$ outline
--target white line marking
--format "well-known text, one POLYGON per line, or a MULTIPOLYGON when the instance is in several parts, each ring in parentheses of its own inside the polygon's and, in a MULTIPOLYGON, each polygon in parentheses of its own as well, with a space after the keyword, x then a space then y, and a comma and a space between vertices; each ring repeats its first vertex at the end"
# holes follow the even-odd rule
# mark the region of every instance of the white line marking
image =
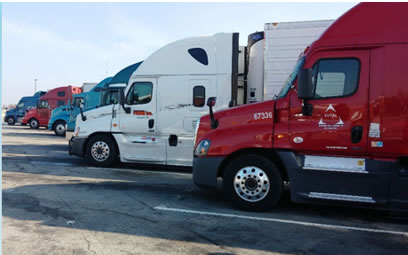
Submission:
POLYGON ((408 238, 408 232, 404 232, 387 230, 366 228, 348 226, 325 224, 315 223, 282 219, 272 218, 260 217, 240 215, 234 214, 230 214, 211 212, 183 209, 163 207, 164 206, 157 206, 153 209, 159 210, 184 213, 214 216, 232 218, 237 218, 242 219, 263 221, 283 223, 299 225, 305 226, 322 228, 331 229, 350 230, 366 232, 377 233, 389 234, 396 235, 401 235, 408 238))
POLYGON ((55 162, 54 162, 38 161, 30 161, 30 163, 35 164, 50 165, 65 166, 72 166, 72 163, 55 162))

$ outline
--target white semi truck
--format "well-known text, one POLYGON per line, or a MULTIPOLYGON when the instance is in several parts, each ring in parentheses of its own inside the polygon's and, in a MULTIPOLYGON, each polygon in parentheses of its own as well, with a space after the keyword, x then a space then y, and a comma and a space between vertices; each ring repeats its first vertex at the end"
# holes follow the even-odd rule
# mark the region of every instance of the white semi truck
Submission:
MULTIPOLYGON (((134 72, 118 104, 104 106, 85 112, 85 117, 77 116, 75 130, 69 144, 71 154, 87 158, 90 163, 96 166, 108 166, 118 159, 123 162, 175 165, 192 166, 195 127, 200 117, 209 112, 205 102, 211 97, 217 97, 217 102, 214 111, 240 104, 262 101, 272 98, 268 92, 268 82, 274 78, 262 75, 280 64, 269 60, 279 52, 279 48, 269 47, 268 43, 277 43, 272 39, 268 39, 269 29, 255 39, 250 36, 248 48, 238 46, 238 33, 220 33, 213 36, 194 37, 173 42, 156 51, 143 62, 134 72), (261 96, 257 95, 265 87, 265 91, 261 96)), ((287 77, 290 69, 296 62, 298 53, 320 35, 315 33, 298 44, 297 55, 289 57, 280 55, 284 66, 279 74, 287 77)), ((295 47, 288 36, 284 47, 295 47)), ((320 21, 320 34, 331 22, 322 27, 320 21)), ((279 41, 284 45, 284 40, 279 41)))

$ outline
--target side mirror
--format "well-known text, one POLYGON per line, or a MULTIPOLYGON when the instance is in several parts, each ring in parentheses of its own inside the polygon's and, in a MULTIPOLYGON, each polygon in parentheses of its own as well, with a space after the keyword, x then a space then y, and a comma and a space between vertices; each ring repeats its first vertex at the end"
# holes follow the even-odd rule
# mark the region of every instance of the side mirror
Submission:
POLYGON ((208 108, 209 106, 209 111, 211 122, 211 128, 214 129, 218 127, 218 121, 216 120, 215 119, 213 112, 212 106, 213 107, 214 107, 216 103, 216 97, 210 97, 209 99, 208 97, 207 104, 208 108))
POLYGON ((119 103, 122 107, 126 114, 130 114, 131 110, 130 107, 125 107, 125 96, 124 89, 120 89, 119 92, 119 103))
POLYGON ((216 97, 211 97, 207 99, 207 105, 208 107, 212 107, 215 106, 216 102, 216 97))
POLYGON ((315 90, 314 85, 312 79, 312 70, 313 69, 310 68, 306 69, 301 69, 298 74, 298 86, 297 90, 298 94, 298 98, 305 100, 314 98, 315 94, 315 90))
POLYGON ((311 99, 315 97, 315 92, 314 83, 312 77, 312 70, 313 69, 310 68, 306 69, 301 69, 298 74, 298 90, 297 88, 298 98, 299 98, 303 100, 302 107, 302 114, 305 116, 311 116, 313 111, 313 106, 312 104, 308 104, 307 100, 311 99))

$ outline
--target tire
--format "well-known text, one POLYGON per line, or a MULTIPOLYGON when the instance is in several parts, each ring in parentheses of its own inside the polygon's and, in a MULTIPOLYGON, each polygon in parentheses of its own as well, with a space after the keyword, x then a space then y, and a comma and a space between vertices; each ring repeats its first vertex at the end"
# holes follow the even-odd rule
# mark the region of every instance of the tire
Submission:
POLYGON ((252 211, 266 211, 271 209, 279 202, 283 188, 283 183, 281 175, 279 171, 273 163, 265 157, 254 154, 247 154, 236 158, 226 167, 223 178, 223 186, 224 194, 231 203, 240 209, 252 211))
POLYGON ((57 136, 65 136, 66 130, 65 131, 65 126, 66 122, 62 120, 59 120, 54 123, 53 128, 54 131, 57 136))
POLYGON ((29 120, 29 122, 30 128, 34 129, 38 129, 39 127, 39 123, 37 119, 35 118, 33 118, 29 120))
POLYGON ((86 156, 90 164, 94 166, 102 167, 106 167, 112 165, 117 158, 118 154, 118 150, 115 142, 110 136, 104 135, 96 135, 91 138, 87 143, 86 148, 86 156))
POLYGON ((8 125, 15 125, 15 121, 13 117, 8 117, 7 120, 8 125))

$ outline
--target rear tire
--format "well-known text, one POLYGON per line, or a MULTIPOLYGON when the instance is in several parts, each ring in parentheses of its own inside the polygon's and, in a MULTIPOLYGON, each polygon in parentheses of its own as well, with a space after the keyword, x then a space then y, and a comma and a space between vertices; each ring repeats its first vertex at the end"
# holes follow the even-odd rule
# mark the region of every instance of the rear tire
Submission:
POLYGON ((272 209, 279 201, 282 193, 283 185, 281 174, 274 164, 265 157, 254 154, 247 154, 236 158, 226 167, 223 179, 223 187, 225 196, 237 207, 244 210, 257 211, 264 211, 272 209))
POLYGON ((34 129, 38 129, 39 127, 39 123, 37 119, 35 118, 33 118, 29 120, 29 122, 30 128, 34 129))
POLYGON ((66 133, 65 127, 65 123, 66 125, 65 121, 61 120, 59 120, 54 123, 53 128, 54 131, 57 136, 65 136, 65 131, 66 133))
POLYGON ((15 121, 13 117, 8 117, 7 120, 8 125, 15 125, 15 121))
POLYGON ((96 135, 91 138, 87 143, 86 148, 86 156, 90 164, 100 167, 106 167, 112 165, 117 158, 118 154, 118 150, 115 141, 110 137, 106 135, 96 135))

